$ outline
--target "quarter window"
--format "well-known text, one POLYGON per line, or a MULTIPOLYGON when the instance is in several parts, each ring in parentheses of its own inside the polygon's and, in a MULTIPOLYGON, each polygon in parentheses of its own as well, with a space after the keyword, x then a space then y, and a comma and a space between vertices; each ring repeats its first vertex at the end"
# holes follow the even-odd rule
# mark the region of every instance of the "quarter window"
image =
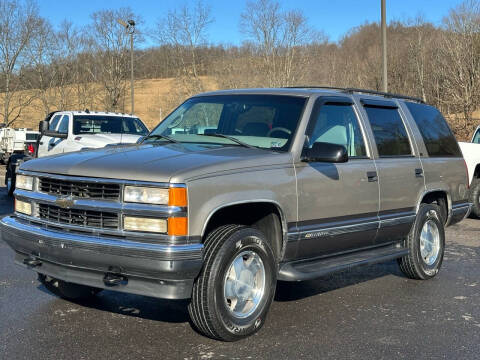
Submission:
POLYGON ((428 153, 431 157, 454 156, 462 156, 456 140, 441 113, 434 107, 422 104, 409 102, 405 102, 405 103, 417 125, 422 136, 428 153))
POLYGON ((315 124, 312 132, 309 138, 309 147, 312 147, 315 142, 320 142, 331 143, 345 146, 348 152, 349 157, 363 157, 367 156, 364 140, 354 111, 352 105, 329 103, 321 105, 318 114, 314 115, 315 124))
POLYGON ((385 156, 403 156, 412 154, 408 137, 405 126, 400 116, 397 108, 390 108, 365 105, 365 109, 367 113, 372 129, 379 154, 380 157, 385 156))

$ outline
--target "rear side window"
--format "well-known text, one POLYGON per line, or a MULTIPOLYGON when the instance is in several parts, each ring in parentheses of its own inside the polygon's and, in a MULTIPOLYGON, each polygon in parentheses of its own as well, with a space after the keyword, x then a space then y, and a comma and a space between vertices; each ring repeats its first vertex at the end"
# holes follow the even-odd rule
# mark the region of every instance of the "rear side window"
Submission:
POLYGON ((417 125, 423 138, 429 157, 462 156, 457 142, 441 113, 435 108, 431 106, 417 103, 405 102, 405 103, 417 125))
POLYGON ((397 156, 405 156, 412 155, 411 148, 405 126, 398 112, 398 108, 390 108, 365 105, 365 109, 367 113, 374 135, 380 157, 397 156))

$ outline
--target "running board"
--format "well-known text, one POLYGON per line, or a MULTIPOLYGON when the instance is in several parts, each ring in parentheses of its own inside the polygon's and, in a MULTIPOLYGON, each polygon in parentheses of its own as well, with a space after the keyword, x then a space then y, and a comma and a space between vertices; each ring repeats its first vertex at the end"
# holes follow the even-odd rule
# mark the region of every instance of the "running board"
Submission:
POLYGON ((285 263, 280 265, 278 280, 287 281, 302 281, 314 279, 327 274, 344 270, 355 266, 378 263, 385 262, 407 255, 409 251, 407 248, 392 246, 391 245, 378 248, 365 250, 341 255, 318 259, 313 259, 302 260, 285 263))

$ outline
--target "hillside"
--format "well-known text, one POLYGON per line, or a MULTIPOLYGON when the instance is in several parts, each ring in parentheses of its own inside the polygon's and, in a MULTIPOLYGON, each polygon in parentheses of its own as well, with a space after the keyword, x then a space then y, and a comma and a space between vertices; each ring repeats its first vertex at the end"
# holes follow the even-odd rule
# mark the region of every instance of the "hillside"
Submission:
MULTIPOLYGON (((160 79, 147 79, 135 81, 135 114, 141 118, 150 129, 157 125, 168 113, 190 96, 197 92, 192 90, 192 84, 185 80, 177 78, 164 78, 160 79)), ((14 127, 19 128, 25 127, 34 129, 38 128, 38 122, 44 118, 45 110, 40 99, 39 97, 23 110, 19 119, 14 123, 14 127)), ((469 141, 474 129, 465 131, 463 118, 462 114, 444 114, 448 120, 459 141, 469 141)), ((85 106, 74 105, 64 108, 70 110, 82 110, 86 107, 91 111, 105 111, 101 101, 100 86, 96 84, 89 84, 89 92, 92 93, 89 105, 85 106)), ((210 91, 219 89, 218 83, 214 77, 200 77, 202 91, 210 91)), ((126 83, 127 92, 118 111, 128 113, 130 112, 130 82, 126 83)), ((53 88, 49 95, 49 103, 61 103, 59 89, 53 88)), ((480 125, 480 109, 473 113, 474 120, 480 125)), ((70 100, 72 104, 79 104, 79 100, 73 96, 70 100)), ((66 91, 75 94, 74 84, 66 91)), ((19 96, 31 94, 34 90, 26 92, 20 92, 19 96)), ((51 107, 49 111, 53 111, 57 108, 51 107)))
MULTIPOLYGON (((164 117, 172 110, 189 96, 189 92, 188 85, 176 78, 168 78, 164 79, 155 79, 137 80, 135 83, 135 114, 139 116, 151 130, 164 117)), ((40 99, 38 98, 23 110, 21 116, 13 125, 16 129, 24 127, 37 129, 39 121, 45 117, 45 110, 40 99)), ((203 91, 209 91, 219 89, 214 79, 207 77, 201 77, 201 84, 203 91)), ((122 107, 117 111, 130 113, 130 84, 128 81, 126 95, 122 102, 122 107)), ((105 109, 101 102, 100 96, 93 96, 89 108, 90 111, 104 111, 105 109)), ((50 103, 61 103, 58 89, 53 88, 49 95, 50 103)), ((82 110, 85 108, 78 105, 74 105, 64 109, 58 109, 59 110, 82 110)), ((94 93, 99 93, 99 85, 91 84, 89 90, 94 93)), ((32 92, 27 92, 19 93, 19 96, 26 96, 32 92)), ((79 104, 78 99, 69 99, 74 104, 79 104)), ((50 111, 57 110, 51 106, 50 111)), ((75 89, 70 89, 73 94, 75 89)))

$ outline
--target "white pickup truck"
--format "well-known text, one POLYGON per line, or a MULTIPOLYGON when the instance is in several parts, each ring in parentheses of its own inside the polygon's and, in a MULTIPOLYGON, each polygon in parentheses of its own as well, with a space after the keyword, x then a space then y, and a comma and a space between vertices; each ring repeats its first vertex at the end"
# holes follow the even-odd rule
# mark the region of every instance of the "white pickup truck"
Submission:
POLYGON ((109 145, 136 143, 142 137, 148 134, 149 130, 137 116, 120 113, 102 112, 93 112, 86 110, 84 111, 64 111, 52 112, 39 124, 40 136, 35 144, 29 144, 28 148, 23 153, 12 155, 7 164, 7 170, 5 181, 9 195, 12 195, 15 188, 15 170, 21 163, 35 158, 88 149, 100 148, 109 145))
POLYGON ((472 212, 477 218, 480 218, 480 125, 476 130, 474 134, 470 143, 464 142, 459 143, 461 149, 468 168, 470 185, 470 201, 473 203, 472 212))

